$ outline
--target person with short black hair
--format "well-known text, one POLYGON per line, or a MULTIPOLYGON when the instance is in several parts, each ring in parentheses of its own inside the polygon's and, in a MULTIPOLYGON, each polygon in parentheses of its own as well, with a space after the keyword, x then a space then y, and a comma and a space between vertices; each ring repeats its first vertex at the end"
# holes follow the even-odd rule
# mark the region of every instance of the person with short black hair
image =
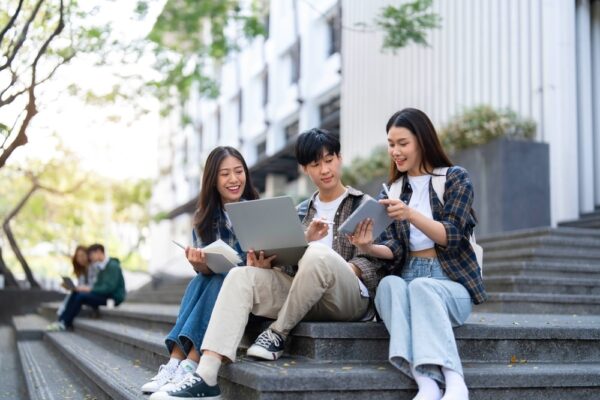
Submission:
POLYGON ((265 259, 263 252, 248 252, 248 267, 231 269, 223 284, 202 343, 202 357, 195 373, 184 380, 172 391, 156 393, 150 399, 178 399, 183 398, 220 399, 220 389, 217 383, 217 375, 223 360, 235 361, 237 348, 242 338, 250 314, 274 319, 269 328, 260 334, 254 343, 247 351, 247 355, 264 360, 277 360, 283 352, 288 334, 301 321, 360 321, 373 319, 374 313, 372 302, 377 284, 383 275, 380 266, 374 259, 365 257, 350 242, 348 237, 338 232, 338 228, 357 207, 366 195, 352 187, 344 186, 341 180, 342 166, 339 140, 333 135, 321 129, 312 129, 299 135, 296 145, 296 156, 303 170, 318 188, 317 192, 297 206, 297 213, 305 229, 305 237, 310 244, 297 265, 273 270, 270 257, 265 259))
POLYGON ((108 257, 105 252, 103 245, 97 243, 88 247, 87 252, 91 265, 97 269, 97 274, 96 279, 92 286, 84 285, 79 285, 74 289, 65 306, 64 311, 58 316, 58 321, 48 326, 48 331, 63 331, 72 327, 73 321, 80 311, 83 304, 88 305, 95 309, 102 305, 106 305, 108 299, 113 299, 116 306, 123 302, 126 296, 125 284, 121 269, 119 259, 108 257))

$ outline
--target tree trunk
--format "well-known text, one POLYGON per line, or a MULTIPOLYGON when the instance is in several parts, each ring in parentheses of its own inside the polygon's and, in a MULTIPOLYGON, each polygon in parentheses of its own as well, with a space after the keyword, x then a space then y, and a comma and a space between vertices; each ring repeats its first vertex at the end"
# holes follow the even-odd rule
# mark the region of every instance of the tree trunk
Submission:
POLYGON ((19 288, 18 282, 17 281, 12 273, 5 263, 3 258, 2 251, 2 247, 0 247, 0 273, 4 276, 5 282, 5 287, 10 287, 19 288))
POLYGON ((35 278, 32 272, 15 239, 10 226, 10 220, 18 214, 31 196, 40 186, 36 183, 35 183, 29 191, 21 200, 13 210, 8 214, 3 223, 3 229, 6 235, 12 250, 20 263, 32 288, 40 288, 39 284, 35 278))

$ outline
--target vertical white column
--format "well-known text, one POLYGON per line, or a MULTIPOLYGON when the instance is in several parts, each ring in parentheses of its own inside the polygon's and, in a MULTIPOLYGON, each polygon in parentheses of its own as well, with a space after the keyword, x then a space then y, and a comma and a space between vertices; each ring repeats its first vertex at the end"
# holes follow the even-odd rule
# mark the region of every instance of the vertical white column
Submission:
POLYGON ((593 0, 591 6, 591 19, 592 53, 592 67, 593 75, 592 77, 593 91, 592 95, 593 99, 593 109, 594 125, 593 129, 594 141, 594 171, 595 175, 594 180, 595 191, 594 200, 595 207, 600 207, 600 0, 593 0))
POLYGON ((541 4, 542 16, 541 20, 543 47, 543 88, 544 122, 545 136, 550 145, 551 214, 553 226, 559 221, 578 218, 578 208, 579 200, 578 175, 577 119, 575 27, 575 2, 555 0, 542 0, 541 4))
POLYGON ((590 0, 577 0, 576 18, 577 46, 577 82, 578 96, 577 100, 578 122, 578 138, 579 154, 578 158, 579 168, 579 200, 580 212, 588 212, 593 210, 594 198, 593 123, 592 110, 591 37, 591 17, 590 0))

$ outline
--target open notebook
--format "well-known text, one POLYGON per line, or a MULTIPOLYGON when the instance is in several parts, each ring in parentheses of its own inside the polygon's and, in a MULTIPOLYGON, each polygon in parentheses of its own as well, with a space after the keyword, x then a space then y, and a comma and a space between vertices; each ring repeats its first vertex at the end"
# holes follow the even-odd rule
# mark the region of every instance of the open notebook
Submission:
POLYGON ((208 267, 215 273, 226 273, 230 270, 238 265, 242 261, 237 252, 222 240, 219 239, 201 249, 205 254, 208 267))

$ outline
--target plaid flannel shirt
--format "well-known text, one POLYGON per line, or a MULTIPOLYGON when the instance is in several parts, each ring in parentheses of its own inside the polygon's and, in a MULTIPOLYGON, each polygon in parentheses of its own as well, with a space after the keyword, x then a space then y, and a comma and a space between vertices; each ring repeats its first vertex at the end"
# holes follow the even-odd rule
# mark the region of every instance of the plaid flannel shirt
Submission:
MULTIPOLYGON (((462 284, 468 291, 474 303, 479 304, 485 301, 488 296, 485 290, 480 270, 473 250, 470 245, 469 238, 477 221, 472 211, 473 193, 472 183, 466 170, 461 167, 455 166, 448 169, 444 195, 444 205, 440 202, 430 181, 429 188, 433 219, 443 224, 445 228, 448 242, 446 247, 435 244, 436 252, 441 265, 446 274, 453 280, 462 284)), ((390 248, 394 256, 393 260, 387 264, 390 273, 399 275, 406 263, 409 252, 409 245, 410 237, 409 233, 410 223, 406 221, 394 221, 376 241, 390 248)), ((412 194, 412 188, 405 178, 400 199, 408 204, 412 194)), ((382 190, 378 198, 387 198, 382 190)))
MULTIPOLYGON (((361 202, 364 196, 368 196, 357 190, 348 186, 348 194, 337 209, 333 223, 333 250, 342 256, 347 262, 351 263, 361 270, 361 279, 367 288, 371 299, 374 299, 375 291, 379 282, 387 273, 386 269, 382 268, 383 263, 376 259, 363 254, 359 254, 358 249, 352 245, 344 234, 338 234, 337 228, 345 221, 361 202)), ((319 192, 315 192, 310 198, 304 201, 297 206, 298 217, 306 229, 315 216, 316 212, 314 205, 314 201, 319 192)))
MULTIPOLYGON (((241 266, 246 266, 246 254, 242 249, 236 236, 229 220, 226 216, 224 210, 221 208, 213 214, 213 228, 216 233, 216 239, 220 239, 222 240, 236 251, 242 260, 238 265, 241 266)), ((211 243, 204 243, 194 228, 192 231, 192 242, 196 248, 202 248, 211 243)))

